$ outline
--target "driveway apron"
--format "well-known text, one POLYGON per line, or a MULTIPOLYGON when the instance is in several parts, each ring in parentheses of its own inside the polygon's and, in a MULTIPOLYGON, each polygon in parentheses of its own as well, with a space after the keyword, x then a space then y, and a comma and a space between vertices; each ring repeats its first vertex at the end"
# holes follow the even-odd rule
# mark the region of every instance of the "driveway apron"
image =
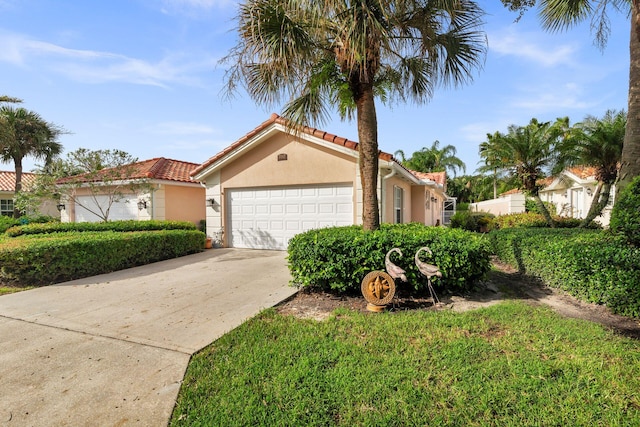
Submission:
POLYGON ((272 306, 294 294, 297 290, 287 285, 290 279, 284 252, 234 249, 215 249, 197 254, 103 275, 82 279, 0 297, 0 425, 15 426, 161 426, 167 424, 191 355, 267 307, 272 306))

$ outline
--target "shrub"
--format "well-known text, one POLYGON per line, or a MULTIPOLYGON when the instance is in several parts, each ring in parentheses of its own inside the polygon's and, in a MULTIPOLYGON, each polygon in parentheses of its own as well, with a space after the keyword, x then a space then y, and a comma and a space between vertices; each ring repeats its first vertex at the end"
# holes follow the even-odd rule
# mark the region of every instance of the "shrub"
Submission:
POLYGON ((610 221, 610 228, 613 232, 622 233, 630 243, 640 247, 640 176, 633 179, 632 181, 621 193, 613 208, 610 221))
POLYGON ((124 232, 139 231, 174 230, 195 230, 196 226, 193 223, 184 221, 171 221, 149 220, 142 221, 130 220, 125 220, 121 221, 98 222, 64 223, 29 224, 13 227, 6 231, 9 236, 14 237, 22 235, 47 234, 52 233, 68 232, 72 231, 77 232, 108 231, 124 232))
POLYGON ((495 216, 493 214, 485 212, 457 211, 451 218, 451 228, 460 228, 468 231, 483 232, 487 231, 487 227, 495 216))
MULTIPOLYGON (((528 197, 525 201, 525 211, 538 214, 542 214, 535 200, 528 197)), ((547 210, 552 216, 557 212, 555 203, 543 201, 543 203, 547 209, 547 210)))
POLYGON ((402 250, 404 257, 399 259, 393 258, 393 262, 406 270, 410 285, 417 290, 426 289, 426 280, 422 278, 413 260, 416 251, 423 246, 428 246, 433 252, 433 259, 428 262, 438 265, 444 277, 433 284, 453 291, 459 291, 468 289, 488 272, 490 267, 489 257, 490 253, 488 241, 481 236, 461 230, 450 229, 441 227, 428 227, 416 223, 391 225, 383 224, 379 230, 372 232, 365 232, 360 226, 338 227, 313 230, 295 236, 289 243, 288 252, 288 261, 294 285, 342 292, 359 290, 363 277, 372 270, 385 270, 384 259, 387 251, 396 246, 402 250))
MULTIPOLYGON (((489 225, 489 229, 520 228, 548 228, 548 225, 542 215, 537 213, 527 212, 525 213, 519 213, 503 215, 494 218, 489 225)), ((578 227, 581 221, 580 219, 568 217, 556 217, 554 219, 557 228, 574 228, 578 227)), ((599 227, 595 223, 594 228, 599 227)))
POLYGON ((501 260, 518 267, 520 271, 539 277, 549 286, 562 289, 577 297, 590 302, 605 304, 617 313, 629 316, 640 317, 640 249, 627 244, 624 237, 597 230, 567 229, 505 229, 492 231, 489 236, 495 252, 501 260))
POLYGON ((205 234, 195 230, 162 230, 156 231, 122 233, 110 231, 96 233, 87 231, 80 236, 76 233, 62 233, 12 239, 12 243, 0 245, 0 279, 25 285, 43 285, 95 275, 163 260, 201 251, 204 246, 205 234))
POLYGON ((14 219, 13 217, 2 215, 0 215, 0 233, 4 233, 5 232, 12 227, 19 225, 21 223, 17 220, 19 219, 14 219))

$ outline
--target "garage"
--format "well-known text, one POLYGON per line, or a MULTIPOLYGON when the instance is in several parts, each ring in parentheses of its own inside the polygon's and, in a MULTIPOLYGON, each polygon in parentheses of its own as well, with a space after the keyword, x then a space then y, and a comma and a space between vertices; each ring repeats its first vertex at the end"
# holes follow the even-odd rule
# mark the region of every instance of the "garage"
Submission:
MULTIPOLYGON (((77 202, 75 208, 75 222, 100 222, 104 219, 90 211, 100 212, 96 203, 105 211, 109 205, 110 196, 97 195, 99 196, 79 196, 76 198, 77 202)), ((110 221, 115 220, 134 220, 138 219, 137 199, 135 195, 129 195, 116 202, 111 205, 108 218, 110 221)))
POLYGON ((286 250, 289 240, 298 233, 312 229, 325 227, 350 225, 354 224, 353 203, 353 186, 335 184, 316 186, 296 186, 227 190, 227 228, 230 232, 228 246, 242 248, 286 250))

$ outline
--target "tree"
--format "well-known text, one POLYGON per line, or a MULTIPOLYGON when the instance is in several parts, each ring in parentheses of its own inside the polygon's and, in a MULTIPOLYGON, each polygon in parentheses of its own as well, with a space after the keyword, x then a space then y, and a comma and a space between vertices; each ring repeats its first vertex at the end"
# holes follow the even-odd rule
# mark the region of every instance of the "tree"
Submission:
MULTIPOLYGON (((556 123, 546 122, 540 122, 534 117, 527 126, 510 125, 506 134, 497 132, 491 136, 491 143, 495 148, 489 151, 496 157, 505 160, 499 167, 518 177, 525 192, 535 200, 536 204, 550 227, 555 227, 555 223, 540 197, 538 180, 545 176, 545 170, 551 170, 559 163, 559 153, 557 149, 561 137, 564 133, 569 119, 559 119, 556 123)), ((488 156, 487 151, 480 153, 488 156)))
MULTIPOLYGON (((626 124, 625 138, 621 156, 621 162, 616 190, 617 196, 628 185, 635 176, 640 176, 640 2, 636 0, 539 0, 539 10, 543 28, 553 32, 566 30, 590 18, 591 27, 594 32, 595 40, 598 47, 602 49, 606 46, 611 29, 608 13, 612 8, 618 12, 627 14, 630 18, 630 42, 629 46, 630 58, 629 89, 628 106, 627 110, 629 119, 626 124)), ((536 0, 500 0, 512 10, 518 10, 522 12, 536 4, 536 0)))
POLYGON ((447 145, 439 149, 439 141, 435 140, 430 148, 424 147, 418 151, 414 152, 408 160, 404 160, 404 154, 401 150, 395 153, 401 153, 403 165, 410 169, 421 172, 440 172, 450 170, 455 177, 457 170, 466 171, 466 166, 463 161, 456 156, 457 150, 453 145, 447 145))
MULTIPOLYGON (((65 130, 42 119, 37 113, 21 108, 15 108, 11 106, 1 106, 0 111, 0 162, 13 162, 15 170, 15 195, 18 196, 22 189, 23 158, 28 156, 44 160, 46 164, 52 161, 62 150, 62 145, 56 140, 65 130)), ((14 210, 14 217, 18 217, 22 214, 16 206, 14 210)))
POLYGON ((105 222, 109 220, 111 207, 116 203, 125 199, 126 195, 132 193, 139 194, 152 192, 152 187, 147 178, 138 175, 138 164, 136 158, 121 150, 92 150, 81 148, 68 154, 66 159, 61 159, 42 170, 43 179, 39 183, 43 195, 59 194, 63 200, 73 202, 76 206, 80 206, 97 216, 105 222), (88 195, 88 199, 81 197, 88 195))
POLYGON ((487 141, 480 143, 480 156, 484 164, 479 167, 478 171, 482 173, 491 173, 492 177, 493 191, 493 198, 496 199, 498 192, 498 180, 501 174, 500 173, 508 168, 509 154, 500 148, 500 134, 496 133, 495 135, 487 134, 487 141))
POLYGON ((483 11, 472 0, 444 0, 436 2, 424 0, 369 0, 353 1, 323 0, 306 2, 287 0, 248 0, 242 4, 237 18, 240 41, 223 61, 232 64, 226 76, 228 94, 233 94, 241 83, 258 104, 275 104, 286 101, 282 115, 290 121, 292 128, 325 121, 332 106, 336 106, 342 119, 356 118, 359 142, 359 163, 363 196, 363 226, 366 231, 379 228, 379 211, 377 194, 378 162, 379 154, 375 98, 384 102, 413 100, 419 103, 428 101, 438 85, 458 85, 471 79, 472 71, 481 66, 486 46, 484 34, 479 30, 483 11))
POLYGON ((609 202, 611 188, 617 178, 619 164, 621 159, 627 119, 624 111, 608 110, 601 120, 593 116, 588 116, 581 122, 573 126, 564 142, 564 147, 560 149, 569 159, 570 164, 596 167, 595 176, 598 182, 589 211, 579 227, 586 227, 598 216, 609 202))

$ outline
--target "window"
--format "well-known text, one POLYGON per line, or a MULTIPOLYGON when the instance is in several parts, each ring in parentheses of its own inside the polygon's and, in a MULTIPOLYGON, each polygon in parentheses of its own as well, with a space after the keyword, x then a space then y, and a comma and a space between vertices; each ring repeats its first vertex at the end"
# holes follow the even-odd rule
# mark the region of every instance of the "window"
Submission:
POLYGON ((14 204, 12 199, 0 199, 0 215, 11 216, 13 215, 14 208, 14 204))
POLYGON ((403 223, 403 208, 404 190, 400 187, 394 186, 394 217, 395 223, 403 223))

